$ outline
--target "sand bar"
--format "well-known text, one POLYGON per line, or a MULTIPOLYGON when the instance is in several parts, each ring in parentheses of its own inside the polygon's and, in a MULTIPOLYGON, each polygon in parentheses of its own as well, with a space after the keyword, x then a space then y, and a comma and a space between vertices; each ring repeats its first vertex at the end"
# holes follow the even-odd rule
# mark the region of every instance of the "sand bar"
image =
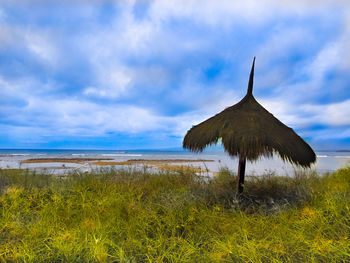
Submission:
POLYGON ((110 158, 34 158, 32 159, 23 160, 19 163, 80 163, 78 164, 83 163, 94 161, 103 161, 114 160, 110 158))

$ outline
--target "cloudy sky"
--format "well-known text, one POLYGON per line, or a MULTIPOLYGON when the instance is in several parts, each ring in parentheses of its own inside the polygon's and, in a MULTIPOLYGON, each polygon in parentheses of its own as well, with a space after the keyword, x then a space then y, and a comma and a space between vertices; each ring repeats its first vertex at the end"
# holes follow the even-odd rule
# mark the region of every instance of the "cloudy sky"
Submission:
POLYGON ((350 148, 350 2, 346 0, 277 0, 213 1, 205 0, 161 1, 49 1, 1 0, 0 5, 0 148, 41 148, 130 149, 180 147, 185 133, 192 126, 236 103, 245 95, 252 59, 256 56, 256 63, 254 95, 259 102, 284 123, 291 127, 316 149, 327 148, 350 148))

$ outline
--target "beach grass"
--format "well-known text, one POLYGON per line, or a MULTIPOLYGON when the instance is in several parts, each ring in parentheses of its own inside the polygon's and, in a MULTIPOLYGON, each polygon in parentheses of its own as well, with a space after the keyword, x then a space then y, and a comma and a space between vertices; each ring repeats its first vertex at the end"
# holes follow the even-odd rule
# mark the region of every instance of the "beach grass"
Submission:
POLYGON ((146 166, 142 171, 131 168, 123 169, 104 168, 92 173, 79 174, 75 172, 64 177, 40 174, 27 170, 0 170, 0 262, 350 262, 350 168, 343 168, 334 173, 321 176, 313 172, 297 172, 293 177, 283 177, 272 174, 248 177, 245 184, 245 194, 239 200, 235 198, 236 176, 224 168, 212 179, 185 167, 149 172, 146 166))

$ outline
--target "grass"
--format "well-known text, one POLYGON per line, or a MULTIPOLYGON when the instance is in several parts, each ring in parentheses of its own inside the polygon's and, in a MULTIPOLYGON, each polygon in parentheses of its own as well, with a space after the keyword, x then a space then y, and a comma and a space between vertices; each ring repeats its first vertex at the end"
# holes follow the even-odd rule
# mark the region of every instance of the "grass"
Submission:
POLYGON ((307 173, 297 172, 294 177, 279 177, 269 174, 258 177, 250 177, 245 184, 245 194, 239 202, 235 197, 236 177, 229 171, 224 169, 213 179, 202 178, 189 169, 168 170, 157 173, 149 173, 146 168, 142 171, 136 171, 131 168, 122 170, 102 169, 97 172, 82 175, 71 174, 64 178, 33 173, 27 170, 0 170, 0 262, 350 262, 350 168, 339 169, 336 173, 319 176, 313 172, 307 173))

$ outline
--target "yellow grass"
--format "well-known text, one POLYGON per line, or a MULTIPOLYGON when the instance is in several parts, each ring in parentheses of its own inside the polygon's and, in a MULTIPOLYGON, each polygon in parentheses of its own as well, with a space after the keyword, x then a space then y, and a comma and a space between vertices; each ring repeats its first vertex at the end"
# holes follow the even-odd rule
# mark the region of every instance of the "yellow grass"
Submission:
POLYGON ((199 167, 195 167, 183 165, 175 165, 164 164, 160 165, 156 165, 159 169, 167 171, 171 171, 184 170, 196 173, 198 173, 202 172, 202 169, 199 167))
POLYGON ((205 180, 186 169, 177 172, 165 171, 154 173, 129 169, 106 169, 100 173, 68 174, 64 179, 53 175, 32 173, 28 170, 0 170, 0 262, 187 262, 335 262, 350 262, 350 167, 331 174, 320 176, 314 173, 305 173, 297 174, 293 177, 281 177, 268 174, 249 178, 246 182, 244 195, 240 201, 235 198, 235 183, 237 178, 229 170, 223 170, 215 177, 205 180))

